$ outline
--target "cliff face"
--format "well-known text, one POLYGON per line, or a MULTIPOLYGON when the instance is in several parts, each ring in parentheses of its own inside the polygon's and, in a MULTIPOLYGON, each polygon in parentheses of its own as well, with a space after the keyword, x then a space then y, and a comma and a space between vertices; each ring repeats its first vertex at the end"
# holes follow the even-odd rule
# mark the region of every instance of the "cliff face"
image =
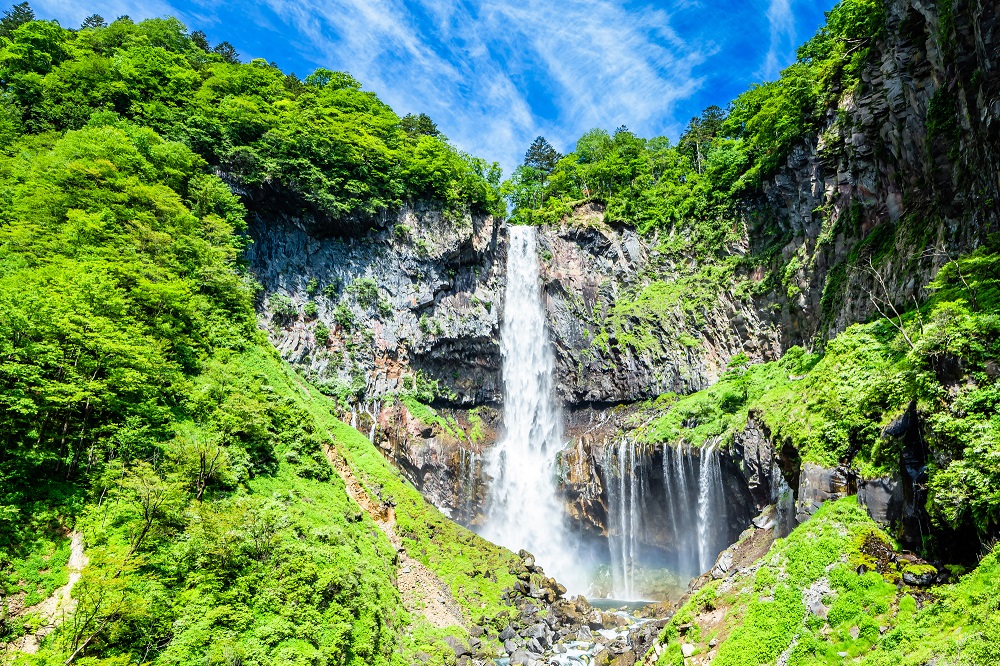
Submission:
POLYGON ((253 243, 246 256, 263 289, 259 310, 270 339, 286 360, 304 369, 312 379, 355 402, 368 402, 405 389, 423 389, 457 405, 493 403, 501 400, 499 333, 502 305, 505 238, 501 222, 490 216, 466 215, 456 221, 431 206, 405 207, 396 217, 358 238, 329 237, 305 221, 276 215, 254 215, 249 228, 253 243), (426 383, 438 381, 436 388, 426 383))
MULTIPOLYGON (((604 405, 634 403, 668 392, 686 393, 711 386, 740 351, 756 361, 777 359, 792 345, 816 347, 853 323, 878 316, 875 299, 906 308, 923 299, 927 283, 950 258, 972 250, 1000 228, 1000 2, 956 2, 952 13, 920 0, 890 0, 887 23, 859 89, 828 109, 824 130, 802 141, 757 191, 742 195, 732 219, 719 221, 740 231, 740 238, 711 257, 677 256, 666 249, 667 238, 608 224, 600 204, 585 204, 557 225, 538 229, 539 264, 557 365, 557 390, 567 409, 569 447, 562 453, 567 510, 585 532, 603 537, 609 533, 606 449, 636 425, 608 417, 604 405), (736 266, 721 278, 700 279, 700 268, 718 259, 736 266)), ((282 356, 358 406, 356 416, 386 454, 433 502, 467 525, 481 520, 487 485, 481 458, 501 429, 496 411, 486 421, 487 436, 474 443, 467 409, 502 401, 500 346, 506 235, 500 220, 470 214, 457 221, 428 206, 409 207, 356 238, 332 238, 312 223, 269 212, 252 219, 250 262, 264 288, 260 318, 282 356), (399 405, 383 406, 381 399, 405 389, 419 389, 455 411, 444 413, 456 426, 430 425, 399 405)), ((722 460, 726 491, 734 507, 729 532, 747 526, 753 515, 790 493, 796 501, 792 514, 802 521, 823 501, 857 490, 873 515, 910 543, 922 529, 920 460, 901 461, 899 474, 883 479, 855 479, 850 470, 801 465, 752 418, 722 460)), ((643 452, 652 499, 662 487, 662 448, 643 452)), ((645 537, 649 548, 671 550, 671 534, 654 528, 645 537)), ((650 503, 649 525, 666 523, 650 503)))
POLYGON ((639 237, 632 230, 609 227, 599 205, 582 207, 560 225, 542 230, 543 276, 560 374, 559 393, 568 404, 632 402, 670 391, 682 393, 712 385, 731 357, 742 351, 755 360, 774 360, 792 345, 812 346, 877 313, 872 297, 905 309, 924 297, 926 285, 949 258, 974 249, 1000 227, 1000 77, 1000 21, 997 3, 959 3, 950 19, 932 5, 908 0, 889 2, 886 30, 860 88, 828 110, 825 130, 801 143, 759 190, 739 201, 739 218, 728 221, 742 231, 742 240, 722 250, 723 256, 748 258, 723 280, 692 284, 707 293, 698 308, 683 307, 682 299, 642 291, 655 281, 668 286, 694 274, 703 258, 666 259, 658 236, 639 237), (609 325, 613 314, 620 326, 609 325))

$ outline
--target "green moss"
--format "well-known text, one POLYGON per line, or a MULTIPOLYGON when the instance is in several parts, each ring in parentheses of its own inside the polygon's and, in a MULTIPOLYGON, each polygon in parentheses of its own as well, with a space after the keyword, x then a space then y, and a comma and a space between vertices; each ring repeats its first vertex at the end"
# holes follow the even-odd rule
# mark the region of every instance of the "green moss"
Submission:
POLYGON ((726 613, 725 626, 730 630, 712 663, 721 666, 761 666, 774 663, 780 654, 788 652, 788 664, 838 663, 838 653, 863 654, 880 638, 879 626, 892 622, 898 589, 874 572, 860 573, 845 561, 859 555, 858 546, 867 535, 880 533, 853 497, 825 504, 807 523, 799 526, 787 539, 777 541, 754 574, 725 583, 734 593, 723 596, 719 594, 721 581, 717 581, 692 596, 678 611, 660 637, 668 644, 662 664, 675 664, 681 642, 699 643, 708 639, 706 634, 688 629, 682 639, 678 630, 681 625, 698 624, 704 614, 717 608, 726 613), (805 607, 807 589, 828 608, 825 622, 805 607))

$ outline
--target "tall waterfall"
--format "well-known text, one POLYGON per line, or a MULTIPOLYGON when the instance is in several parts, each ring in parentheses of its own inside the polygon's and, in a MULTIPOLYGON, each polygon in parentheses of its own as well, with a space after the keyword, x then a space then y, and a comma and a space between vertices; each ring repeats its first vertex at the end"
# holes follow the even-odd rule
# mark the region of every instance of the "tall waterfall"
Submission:
POLYGON ((556 456, 564 445, 561 414, 553 399, 554 358, 548 341, 545 316, 541 300, 534 228, 511 225, 507 269, 506 301, 501 336, 503 362, 505 435, 489 454, 487 469, 492 479, 487 522, 483 530, 484 537, 515 550, 524 548, 533 553, 546 572, 575 592, 586 592, 587 579, 579 564, 577 543, 567 528, 564 509, 556 490, 556 456))

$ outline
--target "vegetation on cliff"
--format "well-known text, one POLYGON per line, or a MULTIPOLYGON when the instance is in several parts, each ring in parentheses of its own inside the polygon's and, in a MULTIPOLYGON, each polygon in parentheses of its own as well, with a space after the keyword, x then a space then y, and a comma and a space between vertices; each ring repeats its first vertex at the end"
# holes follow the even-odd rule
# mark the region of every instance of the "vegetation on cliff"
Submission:
POLYGON ((660 639, 665 645, 656 664, 662 666, 684 664, 684 645, 688 655, 713 653, 712 664, 750 666, 779 663, 791 665, 853 663, 883 666, 917 665, 931 662, 964 665, 996 663, 1000 656, 997 647, 1000 628, 994 608, 997 590, 998 551, 989 554, 975 573, 965 576, 959 583, 936 588, 932 594, 903 584, 905 577, 927 566, 910 564, 895 553, 891 540, 869 519, 853 497, 824 505, 808 522, 798 527, 787 539, 779 540, 760 562, 725 579, 710 582, 687 600, 663 631, 660 639))
POLYGON ((746 355, 736 356, 716 386, 683 397, 663 396, 650 408, 661 413, 639 432, 644 441, 699 446, 711 437, 727 441, 744 428, 751 413, 764 425, 777 443, 793 447, 805 462, 852 466, 864 477, 892 476, 904 451, 902 439, 885 435, 886 429, 912 407, 919 413, 921 435, 929 457, 927 510, 937 527, 949 530, 972 528, 988 543, 1000 525, 1000 433, 997 429, 1000 321, 1000 282, 995 269, 1000 257, 986 248, 944 266, 930 287, 934 295, 919 308, 851 327, 828 343, 820 355, 793 348, 778 361, 752 365, 746 355))

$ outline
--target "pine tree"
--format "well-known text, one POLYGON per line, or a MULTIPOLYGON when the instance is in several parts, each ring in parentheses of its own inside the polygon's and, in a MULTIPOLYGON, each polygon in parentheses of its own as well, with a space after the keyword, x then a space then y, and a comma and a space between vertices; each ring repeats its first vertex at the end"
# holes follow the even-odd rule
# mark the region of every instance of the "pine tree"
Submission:
POLYGON ((194 45, 205 52, 209 52, 211 49, 207 36, 203 31, 199 30, 194 32, 190 36, 194 45))
POLYGON ((5 11, 0 19, 0 37, 10 37, 17 28, 31 21, 35 20, 35 15, 28 2, 22 2, 5 11))
POLYGON ((544 137, 538 136, 533 142, 525 155, 524 166, 530 167, 541 171, 546 174, 552 173, 562 156, 544 137))
POLYGON ((105 19, 98 14, 92 14, 85 19, 82 24, 81 29, 89 29, 103 28, 107 26, 105 19))
POLYGON ((717 106, 713 105, 706 108, 699 117, 692 118, 679 143, 680 150, 689 156, 694 163, 698 173, 702 173, 706 152, 705 147, 721 132, 723 123, 726 117, 725 111, 717 106))
POLYGON ((221 56, 224 61, 231 64, 238 64, 240 61, 239 55, 234 46, 227 41, 223 41, 212 49, 213 52, 221 56))

